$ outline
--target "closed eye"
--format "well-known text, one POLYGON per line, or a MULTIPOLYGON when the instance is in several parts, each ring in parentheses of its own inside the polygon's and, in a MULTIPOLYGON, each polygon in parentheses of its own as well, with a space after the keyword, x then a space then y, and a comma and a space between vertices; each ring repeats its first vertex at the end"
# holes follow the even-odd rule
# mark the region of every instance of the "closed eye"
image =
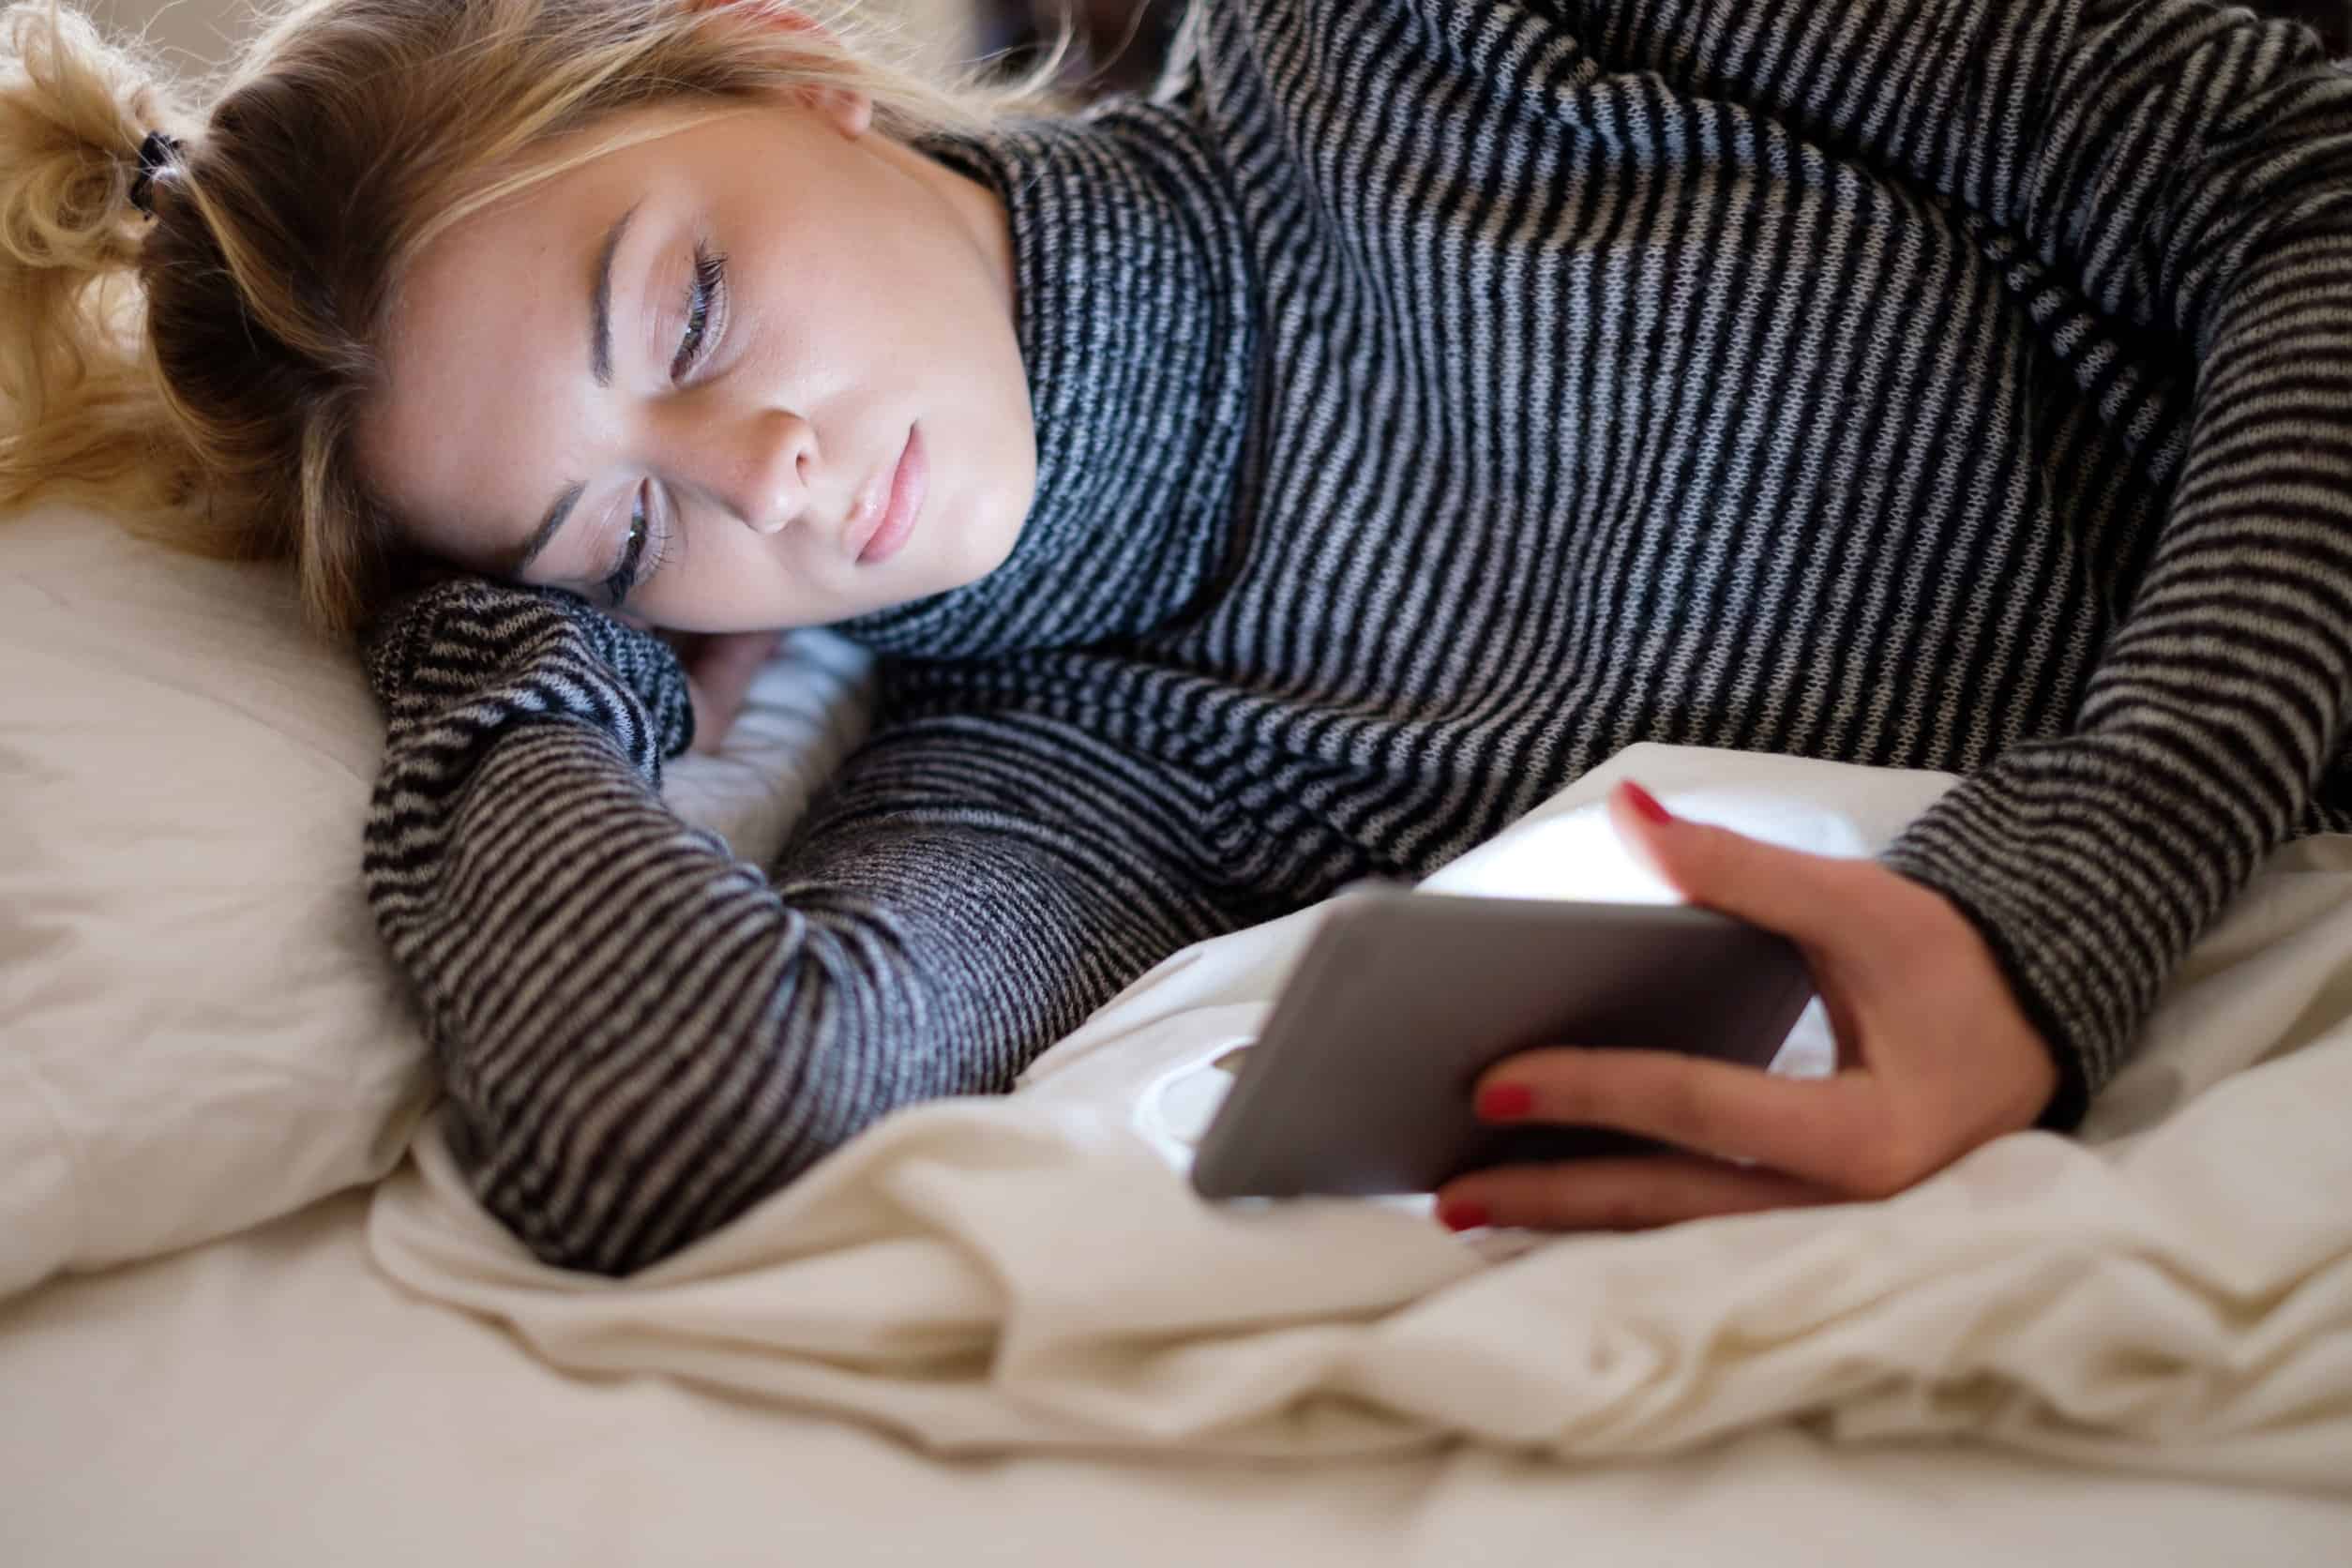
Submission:
POLYGON ((632 504, 631 518, 617 562, 601 581, 610 605, 615 610, 624 609, 631 593, 652 578, 669 556, 672 536, 670 525, 657 525, 652 512, 651 485, 641 484, 632 504))
POLYGON ((687 294, 686 323, 671 369, 673 382, 681 382, 704 361, 722 333, 727 319, 726 257, 708 250, 698 242, 694 268, 687 294))
MULTIPOLYGON (((726 258, 697 244, 693 274, 688 285, 686 324, 670 370, 674 383, 683 381, 708 359, 722 334, 727 315, 726 258)), ((623 608, 631 593, 654 576, 668 554, 669 529, 656 526, 650 483, 639 486, 618 558, 602 583, 611 605, 623 608)))

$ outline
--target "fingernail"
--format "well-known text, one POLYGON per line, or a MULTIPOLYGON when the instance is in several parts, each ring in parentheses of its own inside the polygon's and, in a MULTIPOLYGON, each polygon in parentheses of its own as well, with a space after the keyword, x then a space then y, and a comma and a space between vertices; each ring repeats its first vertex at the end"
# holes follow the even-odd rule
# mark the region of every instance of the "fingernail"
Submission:
POLYGON ((1525 1084, 1504 1083, 1488 1086, 1476 1096, 1474 1107, 1476 1114, 1485 1121, 1507 1121, 1526 1116, 1533 1109, 1534 1098, 1531 1089, 1525 1084))
POLYGON ((1620 785, 1629 802, 1645 819, 1663 825, 1673 821, 1671 814, 1649 792, 1636 783, 1626 781, 1620 785))
POLYGON ((1437 1211, 1438 1219, 1448 1229, 1457 1232, 1482 1228, 1489 1222, 1489 1214, 1485 1206, 1475 1202, 1464 1200, 1449 1200, 1440 1204, 1437 1211))

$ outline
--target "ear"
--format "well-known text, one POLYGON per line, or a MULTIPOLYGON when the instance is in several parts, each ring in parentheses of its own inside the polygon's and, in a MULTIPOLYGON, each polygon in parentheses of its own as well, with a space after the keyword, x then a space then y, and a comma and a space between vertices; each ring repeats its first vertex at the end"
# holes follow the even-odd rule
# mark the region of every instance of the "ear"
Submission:
POLYGON ((872 123, 872 99, 869 94, 849 88, 831 87, 807 89, 808 105, 836 127, 847 139, 854 140, 867 132, 872 123))

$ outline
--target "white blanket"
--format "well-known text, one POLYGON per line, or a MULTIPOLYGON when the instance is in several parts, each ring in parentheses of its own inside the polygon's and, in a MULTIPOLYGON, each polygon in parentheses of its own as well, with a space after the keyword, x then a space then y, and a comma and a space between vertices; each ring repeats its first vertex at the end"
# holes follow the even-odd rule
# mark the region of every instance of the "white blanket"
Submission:
MULTIPOLYGON (((1181 1166, 1225 1081, 1219 1061, 1251 1037, 1323 907, 1175 954, 1040 1060, 1014 1096, 924 1106, 889 1119, 721 1232, 625 1283, 539 1267, 473 1203, 432 1124, 374 1201, 369 1235, 378 1262, 414 1289, 504 1321, 552 1364, 580 1370, 656 1371, 876 1421, 942 1451, 1170 1449, 1289 1456, 1398 1450, 1458 1434, 1577 1457, 1661 1454, 1792 1417, 1843 1440, 1964 1432, 2078 1462, 2252 1483, 2352 1492, 2352 842, 2327 837, 2283 851, 2176 978, 2135 1064, 2100 1100, 2081 1140, 2028 1132, 1998 1140, 1894 1200, 1696 1223, 1647 1234, 1457 1240, 1410 1202, 1325 1201, 1223 1210, 1192 1196, 1181 1166)), ((1681 812, 1825 852, 1869 852, 1950 781, 1940 776, 1638 746, 1430 882, 1451 890, 1621 897, 1640 882, 1595 809, 1617 776, 1636 776, 1681 812)))

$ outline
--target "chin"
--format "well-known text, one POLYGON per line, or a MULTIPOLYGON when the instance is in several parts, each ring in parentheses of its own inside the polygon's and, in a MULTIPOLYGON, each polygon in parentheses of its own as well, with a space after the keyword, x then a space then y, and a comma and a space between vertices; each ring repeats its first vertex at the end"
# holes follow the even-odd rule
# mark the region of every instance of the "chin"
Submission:
POLYGON ((994 548, 986 552, 986 558, 977 564, 971 580, 977 580, 993 573, 1008 560, 1017 543, 1019 530, 1018 528, 1002 532, 994 540, 994 548))
POLYGON ((991 574, 1009 558, 1018 532, 995 526, 993 520, 974 518, 969 526, 958 530, 957 537, 938 555, 935 567, 939 586, 932 592, 944 592, 972 584, 991 574))
POLYGON ((1027 520, 1028 509, 1026 503, 1006 520, 1001 513, 989 515, 971 532, 980 558, 974 562, 973 578, 985 577, 1004 564, 1013 552, 1027 520))

